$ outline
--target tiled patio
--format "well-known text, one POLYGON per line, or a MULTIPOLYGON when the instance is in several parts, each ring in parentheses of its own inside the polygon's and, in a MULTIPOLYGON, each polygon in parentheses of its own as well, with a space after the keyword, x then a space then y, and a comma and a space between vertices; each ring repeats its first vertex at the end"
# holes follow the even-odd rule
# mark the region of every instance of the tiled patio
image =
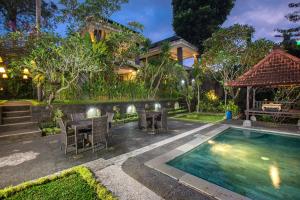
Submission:
POLYGON ((108 150, 103 149, 93 154, 90 150, 76 155, 73 151, 66 156, 64 154, 60 149, 60 135, 34 138, 10 139, 0 140, 0 188, 11 185, 15 185, 22 182, 44 176, 77 165, 81 164, 101 158, 107 159, 129 152, 174 136, 200 126, 203 124, 192 123, 170 120, 169 125, 170 129, 168 133, 152 134, 138 130, 136 122, 126 124, 115 127, 112 130, 113 139, 108 150))

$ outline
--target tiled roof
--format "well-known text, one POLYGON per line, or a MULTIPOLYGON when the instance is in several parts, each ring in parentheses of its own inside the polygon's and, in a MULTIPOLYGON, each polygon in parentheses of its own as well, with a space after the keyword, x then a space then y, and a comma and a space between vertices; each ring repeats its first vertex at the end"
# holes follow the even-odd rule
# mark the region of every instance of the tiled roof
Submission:
POLYGON ((257 64, 248 71, 234 81, 229 82, 225 85, 234 87, 257 86, 279 86, 296 85, 300 85, 300 59, 287 53, 281 49, 274 49, 273 51, 257 64))
POLYGON ((172 42, 177 41, 183 38, 180 37, 175 35, 174 36, 161 40, 152 44, 151 43, 151 48, 154 48, 160 46, 165 42, 172 42))

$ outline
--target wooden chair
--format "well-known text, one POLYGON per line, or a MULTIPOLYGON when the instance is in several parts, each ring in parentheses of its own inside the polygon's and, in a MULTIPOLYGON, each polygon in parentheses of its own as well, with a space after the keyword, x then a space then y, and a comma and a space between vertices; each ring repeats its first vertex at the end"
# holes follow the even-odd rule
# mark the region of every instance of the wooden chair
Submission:
POLYGON ((138 125, 139 129, 147 129, 148 123, 147 124, 146 111, 144 110, 137 110, 138 118, 138 125))
POLYGON ((62 151, 64 145, 65 154, 67 154, 67 151, 69 147, 75 147, 76 151, 76 155, 78 152, 78 143, 82 143, 84 146, 84 138, 83 134, 75 134, 74 130, 68 130, 65 124, 61 118, 60 117, 57 121, 61 130, 61 149, 62 151))
POLYGON ((93 153, 94 151, 95 153, 95 148, 101 144, 101 143, 104 144, 106 149, 107 149, 108 143, 107 139, 108 135, 108 118, 107 116, 103 116, 101 117, 92 119, 92 134, 90 140, 92 144, 93 153))

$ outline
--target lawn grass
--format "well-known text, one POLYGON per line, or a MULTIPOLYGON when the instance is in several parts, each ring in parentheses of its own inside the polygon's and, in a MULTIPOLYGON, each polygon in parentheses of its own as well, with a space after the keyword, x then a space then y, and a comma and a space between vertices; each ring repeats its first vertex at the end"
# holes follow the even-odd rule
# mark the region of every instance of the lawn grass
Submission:
POLYGON ((173 117, 176 119, 177 119, 194 122, 209 123, 215 123, 223 120, 225 116, 224 113, 187 113, 185 114, 180 114, 173 117))
POLYGON ((64 171, 58 174, 45 177, 32 181, 26 182, 16 186, 12 187, 8 187, 0 190, 0 199, 19 200, 39 199, 48 200, 53 200, 57 199, 64 200, 82 200, 80 199, 89 200, 99 199, 104 200, 115 200, 116 198, 103 186, 96 181, 93 175, 89 169, 85 167, 79 166, 64 171))

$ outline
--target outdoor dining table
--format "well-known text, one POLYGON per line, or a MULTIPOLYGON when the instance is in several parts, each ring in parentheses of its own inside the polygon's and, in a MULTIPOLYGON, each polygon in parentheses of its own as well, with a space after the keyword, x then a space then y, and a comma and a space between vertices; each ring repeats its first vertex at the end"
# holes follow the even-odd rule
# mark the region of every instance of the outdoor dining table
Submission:
POLYGON ((148 111, 147 110, 146 115, 147 120, 150 119, 152 124, 151 123, 151 128, 154 133, 155 129, 155 120, 160 114, 161 116, 161 112, 155 111, 148 111))

